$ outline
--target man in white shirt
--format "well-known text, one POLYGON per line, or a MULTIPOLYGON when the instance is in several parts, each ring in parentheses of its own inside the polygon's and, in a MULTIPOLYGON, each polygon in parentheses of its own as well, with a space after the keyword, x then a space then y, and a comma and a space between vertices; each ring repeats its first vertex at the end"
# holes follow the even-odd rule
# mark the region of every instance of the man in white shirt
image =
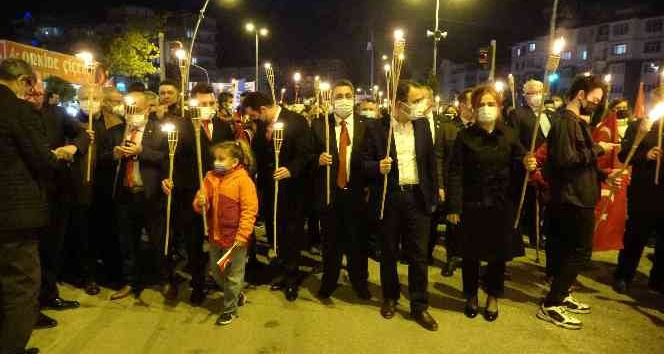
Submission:
POLYGON ((363 228, 366 224, 358 215, 366 215, 365 190, 366 184, 362 169, 360 149, 365 129, 365 118, 353 113, 354 99, 354 88, 351 82, 343 80, 334 85, 332 96, 333 100, 333 113, 328 117, 320 117, 312 122, 312 129, 314 137, 314 159, 319 168, 317 169, 319 200, 321 201, 323 241, 323 276, 318 296, 321 300, 329 298, 337 287, 337 283, 341 268, 343 254, 346 254, 348 261, 348 271, 353 288, 359 298, 366 300, 372 298, 367 286, 368 268, 367 234, 363 228), (329 190, 329 204, 327 189, 327 170, 328 166, 330 170, 329 190), (326 128, 329 133, 329 154, 327 150, 326 128))
POLYGON ((387 319, 394 317, 400 293, 397 266, 400 241, 409 265, 409 287, 411 314, 420 325, 429 330, 434 331, 438 330, 438 324, 428 312, 428 264, 427 253, 431 214, 435 210, 438 200, 435 172, 435 163, 431 132, 427 121, 417 114, 425 96, 417 84, 409 81, 401 81, 397 91, 397 112, 391 119, 373 122, 367 125, 363 150, 363 166, 366 174, 382 191, 384 176, 387 176, 387 189, 382 226, 381 284, 383 295, 382 316, 387 319), (386 150, 390 124, 393 129, 390 153, 387 157, 386 150))

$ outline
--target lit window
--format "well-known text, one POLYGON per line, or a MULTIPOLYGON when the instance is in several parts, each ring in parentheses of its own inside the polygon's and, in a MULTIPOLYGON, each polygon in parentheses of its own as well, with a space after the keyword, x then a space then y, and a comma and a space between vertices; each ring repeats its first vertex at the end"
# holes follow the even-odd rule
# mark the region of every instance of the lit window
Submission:
POLYGON ((530 52, 534 52, 536 49, 536 43, 534 42, 532 42, 528 44, 528 51, 530 52))
POLYGON ((186 37, 188 38, 192 38, 193 34, 192 30, 187 30, 186 33, 186 37))
POLYGON ((613 46, 613 54, 616 55, 623 55, 627 53, 627 44, 618 44, 613 46))
POLYGON ((568 51, 563 52, 562 55, 562 59, 566 60, 570 60, 572 57, 572 52, 568 50, 568 51))
POLYGON ((517 57, 521 57, 522 54, 521 49, 522 48, 517 48, 516 53, 517 57))
POLYGON ((581 50, 580 58, 583 60, 587 60, 588 55, 588 51, 587 50, 583 50, 582 52, 581 50))
POLYGON ((195 57, 191 59, 192 63, 192 64, 197 65, 198 62, 196 57, 195 57))

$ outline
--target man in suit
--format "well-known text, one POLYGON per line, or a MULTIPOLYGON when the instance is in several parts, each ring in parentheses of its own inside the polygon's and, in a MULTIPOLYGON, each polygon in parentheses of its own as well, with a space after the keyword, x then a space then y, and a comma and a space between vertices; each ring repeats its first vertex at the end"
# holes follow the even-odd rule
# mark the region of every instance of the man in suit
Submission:
POLYGON ((398 300, 400 296, 397 266, 399 243, 401 237, 408 263, 410 303, 412 317, 426 329, 433 331, 438 330, 438 324, 428 312, 428 267, 427 252, 430 233, 430 219, 438 201, 434 153, 430 128, 426 119, 420 119, 418 112, 423 111, 425 96, 415 83, 408 81, 401 81, 397 90, 397 110, 391 119, 373 122, 367 125, 363 150, 363 167, 367 176, 380 186, 383 182, 383 176, 387 175, 387 191, 382 228, 381 282, 383 294, 382 316, 387 319, 394 317, 398 300), (386 143, 391 142, 390 155, 386 156, 386 143), (388 138, 389 124, 393 126, 393 136, 388 138))
MULTIPOLYGON (((507 123, 516 133, 522 145, 528 149, 531 145, 534 126, 537 120, 536 111, 540 108, 543 98, 543 94, 544 86, 542 82, 530 79, 523 85, 523 92, 527 105, 524 107, 518 107, 511 112, 507 119, 507 123)), ((523 219, 521 225, 522 234, 527 234, 529 238, 531 247, 535 247, 537 241, 536 220, 536 200, 540 198, 540 216, 546 215, 544 212, 545 208, 541 201, 540 192, 539 187, 531 184, 527 189, 526 198, 524 204, 523 219)), ((541 113, 538 132, 535 142, 536 151, 545 143, 550 131, 553 116, 551 112, 545 110, 541 113)), ((522 174, 521 179, 525 178, 522 174)))
POLYGON ((0 353, 38 353, 37 349, 24 350, 39 315, 38 299, 41 277, 38 245, 40 230, 49 224, 49 212, 45 187, 57 163, 55 154, 50 151, 43 120, 33 106, 22 98, 31 90, 36 80, 36 76, 28 63, 19 59, 5 59, 0 64, 0 111, 2 115, 0 122, 0 170, 0 254, 0 336, 0 353))
POLYGON ((306 119, 301 115, 276 105, 272 99, 261 93, 253 92, 247 94, 242 102, 242 107, 251 118, 257 121, 256 134, 252 141, 252 147, 257 161, 257 183, 261 199, 261 207, 265 218, 268 237, 274 236, 273 221, 274 182, 279 182, 279 193, 277 205, 277 243, 278 257, 282 260, 283 268, 281 275, 272 283, 271 290, 284 290, 287 300, 292 301, 297 300, 299 283, 298 268, 301 250, 304 246, 304 208, 302 195, 305 188, 306 178, 310 177, 310 163, 312 151, 312 143, 311 132, 306 119), (275 169, 275 154, 273 140, 273 127, 276 122, 284 124, 283 142, 279 156, 279 167, 275 169))
POLYGON ((313 150, 314 164, 318 166, 316 177, 322 214, 323 248, 323 276, 318 296, 323 299, 329 298, 337 287, 343 254, 347 255, 349 276, 354 290, 359 298, 367 300, 372 298, 367 286, 368 272, 368 254, 366 233, 364 227, 364 220, 358 219, 357 215, 366 215, 367 211, 365 200, 366 184, 363 174, 360 148, 362 143, 365 129, 365 119, 353 113, 354 91, 351 81, 343 80, 335 84, 332 92, 333 104, 333 113, 326 120, 322 117, 311 122, 314 141, 313 150), (326 178, 327 166, 330 166, 330 203, 327 205, 326 178), (326 153, 326 137, 325 124, 328 125, 329 133, 330 153, 326 153))
MULTIPOLYGON (((445 187, 447 184, 450 164, 455 140, 460 131, 474 125, 474 118, 472 113, 471 96, 473 89, 466 89, 460 93, 458 97, 459 107, 459 114, 450 120, 446 120, 441 122, 436 133, 435 151, 436 161, 436 176, 440 197, 444 203, 445 197, 445 187)), ((445 238, 446 254, 447 260, 441 271, 441 275, 445 277, 451 277, 454 273, 455 269, 461 264, 461 259, 458 255, 458 242, 456 234, 456 225, 447 222, 445 238)))
MULTIPOLYGON (((199 186, 196 150, 195 131, 192 119, 180 117, 176 114, 170 114, 166 120, 174 124, 179 134, 178 145, 176 150, 174 178, 175 189, 173 189, 174 225, 175 234, 179 234, 184 238, 189 259, 189 269, 192 277, 191 284, 193 290, 190 296, 190 302, 197 307, 205 300, 204 284, 207 259, 203 250, 204 232, 201 216, 195 213, 191 205, 199 186)), ((216 96, 213 89, 209 84, 200 83, 192 88, 191 98, 195 99, 202 115, 200 136, 203 173, 213 169, 213 157, 210 150, 212 146, 225 141, 233 140, 233 133, 229 123, 221 119, 217 113, 217 105, 216 96)), ((175 299, 178 293, 177 288, 174 284, 168 284, 164 290, 164 296, 169 299, 175 299)), ((161 186, 166 194, 170 193, 172 182, 164 179, 161 186)))
POLYGON ((126 258, 132 260, 125 286, 111 296, 111 300, 123 299, 133 293, 138 297, 144 288, 152 281, 151 273, 155 268, 159 273, 159 281, 164 281, 171 273, 170 265, 163 253, 164 232, 163 217, 163 201, 160 185, 166 170, 168 151, 167 135, 162 131, 160 124, 154 116, 148 117, 149 107, 144 92, 133 92, 127 95, 128 101, 132 103, 127 112, 125 130, 115 130, 112 139, 114 161, 120 162, 115 179, 117 216, 122 248, 126 258))

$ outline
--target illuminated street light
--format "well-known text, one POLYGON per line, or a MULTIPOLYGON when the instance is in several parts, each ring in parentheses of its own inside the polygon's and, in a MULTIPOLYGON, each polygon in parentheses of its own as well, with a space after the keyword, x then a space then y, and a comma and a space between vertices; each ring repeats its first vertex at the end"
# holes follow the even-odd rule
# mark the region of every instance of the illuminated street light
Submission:
POLYGON ((295 72, 293 76, 293 80, 297 83, 299 83, 301 80, 301 74, 299 72, 295 72))
POLYGON ((267 36, 269 32, 267 28, 261 28, 259 32, 260 35, 265 37, 266 36, 267 36))
POLYGON ((254 24, 250 22, 251 23, 247 23, 245 26, 246 31, 250 32, 254 32, 255 30, 255 26, 254 24))

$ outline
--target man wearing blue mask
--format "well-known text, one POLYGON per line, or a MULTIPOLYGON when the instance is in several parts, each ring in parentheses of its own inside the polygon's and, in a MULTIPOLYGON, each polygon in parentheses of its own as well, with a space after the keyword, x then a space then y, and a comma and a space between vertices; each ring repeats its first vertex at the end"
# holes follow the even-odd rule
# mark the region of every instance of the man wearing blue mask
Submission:
POLYGON ((323 240, 323 275, 321 287, 318 293, 319 298, 328 299, 337 287, 344 252, 348 260, 348 271, 353 288, 359 298, 367 300, 372 298, 367 286, 368 272, 368 256, 366 232, 362 228, 364 223, 358 221, 357 215, 366 215, 365 190, 366 185, 362 170, 362 164, 359 147, 363 139, 365 128, 365 118, 353 113, 354 99, 354 89, 351 82, 343 80, 335 84, 333 90, 333 115, 315 120, 312 124, 314 143, 313 157, 317 172, 320 195, 317 199, 321 201, 323 240), (326 169, 330 165, 330 204, 327 203, 326 188, 326 169), (328 124, 329 133, 330 151, 326 153, 326 137, 325 124, 328 124))

